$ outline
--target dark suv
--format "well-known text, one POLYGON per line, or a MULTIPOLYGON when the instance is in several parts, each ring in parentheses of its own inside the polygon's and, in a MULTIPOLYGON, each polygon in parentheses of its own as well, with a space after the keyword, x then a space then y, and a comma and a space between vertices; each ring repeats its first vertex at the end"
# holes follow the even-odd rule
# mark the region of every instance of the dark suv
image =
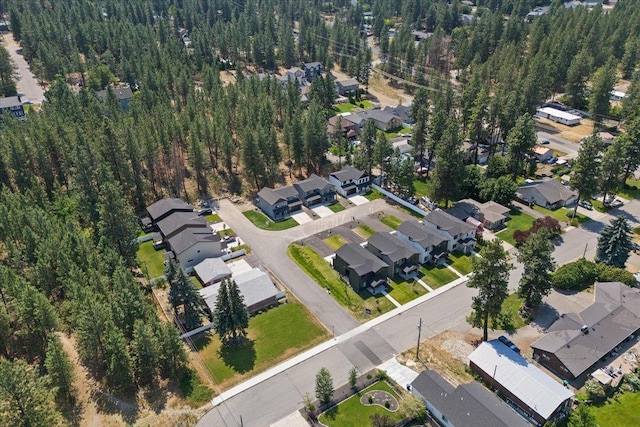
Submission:
POLYGON ((498 340, 517 353, 520 353, 521 351, 513 342, 506 337, 504 336, 500 336, 498 339, 498 340))

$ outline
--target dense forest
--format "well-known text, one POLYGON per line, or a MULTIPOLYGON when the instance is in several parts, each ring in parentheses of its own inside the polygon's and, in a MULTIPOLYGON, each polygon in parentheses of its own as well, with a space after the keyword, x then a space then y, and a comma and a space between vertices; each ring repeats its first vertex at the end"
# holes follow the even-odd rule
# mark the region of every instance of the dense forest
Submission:
MULTIPOLYGON (((85 1, 3 0, 0 9, 9 16, 10 28, 37 76, 48 83, 45 103, 21 121, 5 114, 0 133, 0 395, 7 404, 0 411, 2 425, 54 425, 61 420, 58 409, 68 403, 72 380, 55 331, 74 334, 83 361, 108 390, 125 393, 180 376, 186 365, 185 353, 174 327, 160 321, 146 291, 134 277, 136 213, 162 196, 196 197, 232 192, 249 194, 294 174, 303 175, 321 170, 326 149, 340 138, 327 138, 327 119, 333 114, 334 84, 330 76, 313 80, 308 105, 302 104, 299 87, 292 83, 283 88, 275 78, 259 78, 258 74, 311 61, 320 61, 327 70, 337 67, 365 84, 370 75, 373 53, 363 27, 369 24, 379 53, 379 68, 414 93, 414 149, 440 161, 431 176, 434 200, 453 201, 457 195, 483 193, 483 198, 500 198, 500 189, 526 173, 525 157, 532 135, 535 106, 559 92, 568 105, 590 111, 598 122, 614 115, 635 132, 617 152, 631 167, 640 134, 640 82, 636 69, 640 53, 640 1, 620 0, 612 11, 567 8, 555 0, 546 14, 528 22, 523 17, 541 2, 524 0, 478 1, 474 7, 456 1, 424 0, 314 1, 282 0, 85 1), (491 143, 493 152, 502 148, 510 162, 497 157, 482 178, 474 168, 465 168, 459 148, 463 139, 491 143), (93 91, 124 82, 135 89, 129 110, 123 111, 112 92, 102 103, 93 91), (611 108, 608 95, 619 76, 632 81, 622 108, 611 108), (38 397, 44 404, 24 409, 23 402, 38 397), (413 30, 432 34, 416 42, 413 30), (233 80, 222 79, 220 70, 231 70, 233 80), (473 19, 465 25, 460 14, 470 14, 473 19), (189 34, 188 44, 179 34, 189 34)), ((373 129, 364 130, 362 150, 352 157, 362 167, 385 166, 390 144, 373 129)), ((3 96, 15 95, 15 79, 6 50, 0 48, 0 81, 3 96)), ((395 171, 397 178, 413 177, 413 165, 405 164, 395 171)))

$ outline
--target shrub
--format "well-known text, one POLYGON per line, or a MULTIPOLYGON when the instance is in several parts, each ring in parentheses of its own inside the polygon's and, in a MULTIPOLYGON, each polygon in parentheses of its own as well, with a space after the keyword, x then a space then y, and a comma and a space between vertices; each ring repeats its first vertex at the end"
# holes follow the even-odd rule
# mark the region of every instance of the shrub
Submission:
POLYGON ((552 279, 554 286, 563 289, 585 288, 591 286, 596 281, 596 264, 585 259, 579 259, 579 260, 566 264, 558 268, 552 275, 552 279))
POLYGON ((371 404, 373 403, 373 398, 370 394, 368 397, 368 403, 371 404))
POLYGON ((592 401, 598 401, 604 399, 605 395, 605 392, 602 386, 596 380, 590 380, 585 383, 585 389, 588 396, 592 401))
POLYGON ((384 403, 385 408, 389 409, 390 407, 390 403, 387 399, 384 403))
POLYGON ((626 374, 623 379, 623 384, 629 388, 630 389, 629 391, 635 392, 640 391, 640 380, 636 374, 630 373, 632 374, 626 374))
POLYGON ((377 379, 380 381, 385 381, 389 378, 387 373, 383 370, 378 370, 376 374, 377 379))
POLYGON ((596 263, 596 280, 603 282, 611 282, 618 281, 632 287, 637 285, 637 282, 633 274, 623 269, 607 265, 603 263, 596 263))
POLYGON ((513 235, 514 239, 518 245, 523 243, 533 234, 537 232, 542 229, 546 229, 549 234, 549 237, 552 238, 557 237, 561 231, 561 227, 559 221, 549 216, 545 216, 544 218, 537 218, 529 229, 525 231, 520 230, 516 230, 513 235))
POLYGON ((372 377, 371 373, 368 373, 366 376, 366 377, 369 381, 372 377))

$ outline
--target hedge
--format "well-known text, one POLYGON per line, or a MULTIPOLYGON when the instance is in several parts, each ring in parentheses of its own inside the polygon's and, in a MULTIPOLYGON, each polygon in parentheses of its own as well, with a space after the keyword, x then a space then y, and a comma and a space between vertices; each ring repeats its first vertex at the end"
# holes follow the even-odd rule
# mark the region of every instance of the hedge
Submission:
POLYGON ((588 288, 596 281, 606 282, 619 281, 630 286, 635 286, 637 282, 633 275, 626 270, 606 265, 601 263, 597 263, 583 259, 566 264, 558 268, 552 275, 552 280, 555 287, 563 289, 571 289, 580 290, 588 288))

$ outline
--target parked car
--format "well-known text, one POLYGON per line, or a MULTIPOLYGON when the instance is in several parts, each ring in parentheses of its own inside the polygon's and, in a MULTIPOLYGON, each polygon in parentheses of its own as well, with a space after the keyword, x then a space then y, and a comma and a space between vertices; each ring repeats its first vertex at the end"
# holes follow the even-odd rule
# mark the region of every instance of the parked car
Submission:
POLYGON ((558 159, 556 163, 558 165, 564 165, 568 163, 569 162, 565 159, 558 159))
POLYGON ((521 351, 513 342, 506 337, 505 336, 501 336, 497 339, 511 349, 513 351, 517 353, 520 353, 521 351))
POLYGON ((548 140, 544 140, 540 143, 543 145, 547 145, 551 142, 548 140))
POLYGON ((589 202, 584 200, 580 200, 578 203, 579 206, 584 208, 588 210, 593 210, 593 205, 589 202))
POLYGON ((624 205, 624 203, 623 201, 619 199, 616 199, 609 205, 613 208, 618 208, 624 205))
POLYGON ((153 248, 157 251, 165 248, 166 247, 166 243, 162 240, 157 240, 159 241, 154 241, 153 246, 153 248))
POLYGON ((554 164, 559 160, 555 157, 553 157, 549 158, 546 162, 548 164, 554 164))
POLYGON ((609 195, 604 198, 603 203, 605 205, 609 205, 614 201, 614 197, 613 195, 609 195))
POLYGON ((203 208, 205 209, 201 209, 197 212, 199 216, 205 216, 213 213, 211 208, 203 208))

